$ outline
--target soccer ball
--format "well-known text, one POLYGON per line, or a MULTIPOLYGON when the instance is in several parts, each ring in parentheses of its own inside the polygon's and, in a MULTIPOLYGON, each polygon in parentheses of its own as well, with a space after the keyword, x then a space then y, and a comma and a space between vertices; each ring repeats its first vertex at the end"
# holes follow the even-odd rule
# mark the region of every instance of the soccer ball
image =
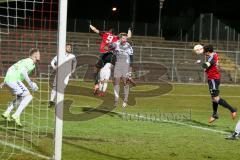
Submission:
POLYGON ((200 44, 198 44, 194 46, 193 51, 197 54, 202 54, 203 52, 203 46, 200 44))

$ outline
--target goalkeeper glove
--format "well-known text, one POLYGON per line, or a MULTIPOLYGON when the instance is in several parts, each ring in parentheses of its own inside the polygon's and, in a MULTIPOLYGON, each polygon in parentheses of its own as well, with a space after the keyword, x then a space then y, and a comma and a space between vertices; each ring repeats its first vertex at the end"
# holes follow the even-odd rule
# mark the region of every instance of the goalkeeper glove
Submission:
POLYGON ((37 91, 39 89, 36 83, 35 82, 31 82, 30 85, 30 86, 33 91, 37 91))
POLYGON ((202 64, 202 68, 207 69, 209 67, 210 67, 211 64, 208 62, 206 62, 202 64))

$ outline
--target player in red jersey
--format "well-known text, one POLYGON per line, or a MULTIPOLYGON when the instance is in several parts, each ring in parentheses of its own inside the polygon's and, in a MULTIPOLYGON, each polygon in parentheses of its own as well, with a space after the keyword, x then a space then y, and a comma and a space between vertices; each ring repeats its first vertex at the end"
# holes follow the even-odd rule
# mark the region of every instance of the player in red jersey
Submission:
POLYGON ((218 115, 217 112, 218 108, 218 104, 219 104, 226 108, 230 110, 233 121, 235 119, 237 115, 237 111, 223 99, 219 96, 220 75, 220 74, 218 66, 218 55, 217 53, 213 51, 213 46, 211 45, 207 45, 205 46, 204 47, 204 54, 206 57, 206 62, 203 63, 202 66, 204 68, 207 75, 208 79, 209 90, 212 98, 212 101, 213 113, 209 120, 209 123, 211 123, 218 119, 218 115))
MULTIPOLYGON (((95 84, 94 89, 94 94, 96 94, 98 90, 99 86, 98 84, 99 76, 99 72, 100 70, 107 62, 111 62, 111 57, 112 52, 109 52, 109 44, 110 44, 119 40, 119 37, 114 33, 114 29, 112 28, 107 31, 100 31, 95 27, 91 25, 90 26, 91 30, 100 35, 102 39, 99 50, 100 54, 95 66, 94 75, 95 84)), ((131 30, 129 27, 128 33, 128 37, 129 39, 132 35, 131 30)))

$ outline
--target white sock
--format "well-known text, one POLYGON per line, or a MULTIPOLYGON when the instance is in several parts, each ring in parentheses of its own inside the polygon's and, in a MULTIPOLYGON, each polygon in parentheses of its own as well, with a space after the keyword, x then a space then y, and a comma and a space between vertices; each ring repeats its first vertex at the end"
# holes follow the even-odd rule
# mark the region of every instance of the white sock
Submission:
POLYGON ((239 134, 240 132, 240 120, 239 120, 236 126, 235 131, 235 132, 239 134))
POLYGON ((103 91, 103 82, 100 82, 99 85, 99 91, 103 91))
POLYGON ((33 95, 28 94, 30 95, 28 95, 24 97, 23 97, 22 101, 21 101, 19 106, 18 107, 18 108, 15 113, 14 115, 19 116, 20 116, 20 115, 22 112, 31 101, 33 97, 31 96, 33 95))
POLYGON ((14 108, 15 107, 19 105, 22 99, 21 97, 18 97, 12 101, 9 105, 6 111, 4 112, 7 113, 9 114, 14 108))
POLYGON ((124 88, 124 102, 127 102, 128 101, 129 89, 129 85, 125 85, 124 88))
POLYGON ((51 94, 50 101, 55 102, 56 94, 56 88, 54 87, 51 92, 51 94))
POLYGON ((115 101, 118 101, 119 97, 119 85, 114 85, 114 89, 115 101))
POLYGON ((105 92, 107 88, 108 84, 109 83, 105 82, 103 84, 103 92, 105 92))

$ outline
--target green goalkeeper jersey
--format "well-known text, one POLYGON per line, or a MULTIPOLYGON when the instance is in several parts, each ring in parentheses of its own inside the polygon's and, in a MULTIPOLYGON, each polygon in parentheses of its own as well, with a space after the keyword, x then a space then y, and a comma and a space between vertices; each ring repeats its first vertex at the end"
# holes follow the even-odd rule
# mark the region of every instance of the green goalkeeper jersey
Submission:
POLYGON ((4 82, 12 82, 23 81, 25 79, 23 75, 22 76, 22 71, 25 69, 27 69, 29 75, 35 67, 35 65, 34 61, 30 58, 25 58, 27 59, 23 59, 14 64, 9 68, 5 77, 4 82))

